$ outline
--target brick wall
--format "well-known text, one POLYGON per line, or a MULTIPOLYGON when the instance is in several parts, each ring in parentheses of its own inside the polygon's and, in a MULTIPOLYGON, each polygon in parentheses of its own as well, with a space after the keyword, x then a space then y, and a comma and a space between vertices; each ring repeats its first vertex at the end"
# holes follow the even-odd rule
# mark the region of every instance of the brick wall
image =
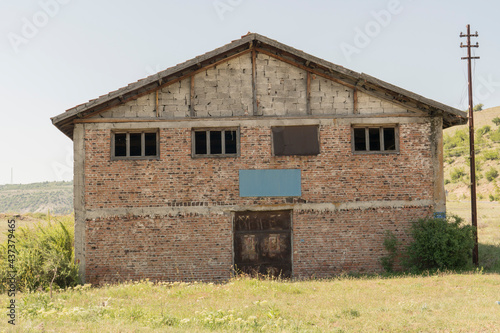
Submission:
POLYGON ((86 274, 87 282, 94 283, 99 283, 148 278, 152 280, 203 280, 214 281, 226 279, 230 276, 232 261, 232 241, 230 216, 222 214, 213 214, 201 216, 197 214, 188 213, 174 215, 147 217, 130 216, 101 218, 87 221, 86 234, 87 243, 86 247, 86 274))
MULTIPOLYGON (((232 215, 227 213, 211 214, 188 213, 163 216, 137 216, 111 217, 87 221, 86 238, 88 240, 86 252, 87 259, 86 272, 87 282, 95 284, 148 278, 152 280, 170 281, 185 280, 223 281, 232 276, 233 241, 232 234, 232 215)), ((398 208, 359 209, 331 211, 297 209, 293 211, 293 226, 292 265, 294 278, 327 277, 344 272, 370 273, 381 270, 380 257, 386 254, 383 244, 384 234, 387 229, 392 232, 406 245, 409 239, 407 232, 411 221, 417 217, 429 215, 432 211, 431 207, 408 207, 398 208)))
POLYGON ((230 276, 232 262, 232 209, 289 205, 293 210, 293 263, 294 277, 327 276, 345 271, 371 272, 381 270, 378 258, 385 253, 382 245, 384 229, 392 230, 403 239, 407 239, 405 233, 411 221, 431 213, 433 209, 432 205, 411 205, 412 201, 433 201, 433 171, 430 144, 431 127, 429 122, 400 123, 400 154, 353 155, 351 151, 350 125, 332 122, 332 125, 320 125, 320 141, 321 153, 317 156, 271 156, 271 127, 262 123, 258 126, 241 126, 240 156, 227 158, 191 158, 191 128, 160 128, 160 160, 110 160, 111 129, 85 129, 85 208, 86 212, 110 209, 143 209, 144 214, 136 215, 124 214, 86 218, 85 239, 86 281, 93 283, 118 280, 147 278, 162 280, 203 280, 216 281, 226 279, 230 276), (302 196, 298 198, 239 198, 238 173, 239 169, 302 169, 302 196), (352 209, 317 209, 313 207, 324 204, 346 203, 360 206, 352 209), (192 207, 203 208, 197 212, 180 209, 173 213, 168 207, 192 207), (380 207, 362 206, 368 202, 380 202, 380 207), (409 202, 407 205, 392 207, 393 202, 409 202), (146 213, 156 207, 156 214, 146 213), (165 213, 158 213, 158 209, 164 209, 165 213))
POLYGON ((359 209, 332 211, 294 210, 293 227, 294 247, 293 258, 294 276, 298 278, 321 277, 327 277, 344 272, 352 272, 363 273, 376 272, 381 270, 380 258, 387 254, 383 244, 386 229, 390 231, 405 245, 409 240, 408 232, 411 221, 418 217, 426 216, 432 213, 431 207, 414 207, 409 206, 400 208, 359 209))
POLYGON ((87 209, 130 207, 160 207, 172 205, 189 205, 193 202, 199 202, 209 206, 226 205, 274 204, 288 202, 283 198, 239 198, 238 169, 302 169, 302 200, 308 203, 341 202, 383 200, 425 200, 433 198, 433 172, 429 138, 430 134, 430 124, 400 124, 400 154, 377 154, 353 155, 351 151, 350 125, 320 126, 321 154, 316 156, 271 156, 271 127, 241 127, 241 156, 225 158, 191 158, 191 128, 161 128, 160 133, 160 160, 110 160, 111 130, 87 130, 85 138, 86 161, 85 166, 85 200, 87 209))

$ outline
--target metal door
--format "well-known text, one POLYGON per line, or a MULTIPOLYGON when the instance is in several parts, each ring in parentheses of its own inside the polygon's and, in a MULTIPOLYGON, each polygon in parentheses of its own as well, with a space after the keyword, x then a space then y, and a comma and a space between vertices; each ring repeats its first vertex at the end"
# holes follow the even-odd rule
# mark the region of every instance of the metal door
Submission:
POLYGON ((291 277, 291 211, 247 211, 243 212, 236 212, 234 222, 234 262, 236 271, 254 275, 257 273, 265 275, 278 276, 287 278, 291 277))

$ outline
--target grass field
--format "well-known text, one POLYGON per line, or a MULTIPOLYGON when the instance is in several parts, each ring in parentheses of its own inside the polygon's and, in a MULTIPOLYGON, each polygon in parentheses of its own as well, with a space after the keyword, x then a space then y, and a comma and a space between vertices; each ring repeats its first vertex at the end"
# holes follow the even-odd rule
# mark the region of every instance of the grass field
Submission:
MULTIPOLYGON (((58 292, 50 299, 48 293, 37 293, 17 296, 21 314, 16 330, 3 330, 9 332, 194 332, 222 331, 227 332, 249 331, 254 332, 373 332, 379 331, 398 332, 499 332, 500 306, 496 302, 500 297, 500 274, 439 274, 428 276, 384 278, 357 278, 341 277, 337 279, 320 281, 284 282, 242 278, 218 285, 202 283, 176 283, 154 284, 146 281, 98 288, 79 288, 58 292)), ((0 300, 2 307, 8 302, 6 295, 1 295, 0 300)))
MULTIPOLYGON (((479 253, 479 264, 489 270, 500 273, 500 202, 489 202, 479 201, 477 207, 478 231, 479 253)), ((447 201, 447 210, 448 214, 454 214, 464 218, 464 219, 470 223, 471 217, 470 201, 447 201)))

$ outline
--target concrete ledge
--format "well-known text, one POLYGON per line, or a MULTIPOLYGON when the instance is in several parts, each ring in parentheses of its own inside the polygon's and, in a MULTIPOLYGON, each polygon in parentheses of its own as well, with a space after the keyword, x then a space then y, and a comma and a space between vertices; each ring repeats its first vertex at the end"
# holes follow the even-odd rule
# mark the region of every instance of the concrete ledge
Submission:
POLYGON ((304 203, 290 204, 268 205, 231 205, 209 206, 185 206, 173 207, 169 206, 163 207, 125 208, 101 209, 87 210, 85 214, 85 219, 94 219, 114 217, 145 216, 155 216, 178 215, 190 214, 207 215, 215 214, 222 215, 228 215, 232 212, 249 210, 254 211, 289 210, 308 210, 324 212, 348 210, 387 209, 411 207, 427 207, 435 205, 433 200, 417 200, 413 201, 374 201, 358 202, 336 203, 304 203))
POLYGON ((92 130, 113 129, 159 128, 181 128, 204 127, 258 126, 266 127, 271 126, 315 125, 330 125, 337 123, 342 125, 357 124, 379 124, 398 123, 402 124, 409 123, 425 123, 430 121, 431 117, 419 117, 403 116, 399 117, 391 114, 375 114, 370 115, 337 115, 329 117, 325 115, 307 118, 301 117, 288 117, 284 118, 268 117, 260 117, 257 119, 249 119, 245 117, 239 117, 229 118, 225 117, 191 120, 177 119, 179 120, 165 119, 159 119, 155 121, 151 121, 147 119, 123 119, 118 121, 113 119, 108 119, 110 122, 100 122, 85 121, 86 129, 92 130))

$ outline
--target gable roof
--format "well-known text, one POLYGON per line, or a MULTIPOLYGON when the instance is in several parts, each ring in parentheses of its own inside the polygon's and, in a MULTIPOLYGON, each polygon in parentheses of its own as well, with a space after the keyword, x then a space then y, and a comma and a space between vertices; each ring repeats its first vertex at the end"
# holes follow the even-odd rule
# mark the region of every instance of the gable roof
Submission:
POLYGON ((241 38, 214 50, 140 80, 88 102, 74 107, 61 114, 51 118, 53 124, 69 137, 73 136, 74 121, 81 118, 86 118, 94 115, 156 90, 172 82, 189 76, 205 67, 224 60, 254 47, 260 52, 264 52, 305 69, 349 87, 390 102, 398 104, 413 110, 427 112, 430 116, 443 115, 443 127, 448 127, 467 123, 467 114, 457 109, 419 95, 363 73, 359 73, 316 57, 256 33, 249 33, 241 38))

